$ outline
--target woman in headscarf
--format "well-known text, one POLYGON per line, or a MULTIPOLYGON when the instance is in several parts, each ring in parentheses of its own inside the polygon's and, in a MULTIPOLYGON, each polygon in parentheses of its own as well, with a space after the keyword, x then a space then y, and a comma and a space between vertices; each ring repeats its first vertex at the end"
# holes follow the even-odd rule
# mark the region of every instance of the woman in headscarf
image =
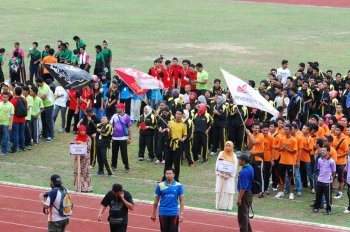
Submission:
POLYGON ((224 149, 225 133, 225 128, 227 128, 227 115, 228 113, 227 108, 225 104, 225 98, 222 96, 217 96, 216 103, 217 103, 214 107, 213 112, 213 116, 214 124, 212 130, 213 134, 212 135, 213 139, 212 140, 213 144, 212 149, 210 155, 214 155, 218 152, 217 151, 219 147, 221 151, 224 149))
POLYGON ((184 114, 183 113, 183 118, 182 120, 185 124, 187 128, 187 135, 186 139, 183 143, 183 150, 185 154, 186 159, 190 167, 194 167, 194 163, 192 151, 193 141, 193 122, 190 118, 190 112, 187 110, 183 110, 184 114))
MULTIPOLYGON (((90 166, 90 158, 91 142, 91 138, 88 136, 86 127, 82 124, 78 129, 78 133, 76 137, 75 142, 77 144, 86 144, 87 146, 86 153, 84 156, 80 156, 81 176, 80 174, 81 192, 92 192, 92 182, 90 166)), ((78 189, 78 156, 74 156, 74 190, 77 191, 78 189)))
POLYGON ((232 210, 233 206, 233 199, 235 191, 235 178, 237 170, 237 165, 238 163, 236 155, 234 152, 234 147, 232 141, 226 141, 224 150, 219 153, 216 163, 216 169, 215 167, 216 175, 216 185, 215 189, 216 197, 216 204, 215 208, 225 210, 232 210), (222 167, 226 166, 226 168, 222 167))
POLYGON ((204 103, 200 103, 197 107, 197 113, 194 115, 193 120, 194 127, 193 140, 193 155, 194 161, 198 161, 198 156, 201 155, 203 159, 202 163, 205 164, 208 162, 208 158, 207 154, 208 150, 207 145, 208 147, 208 134, 212 124, 213 119, 212 118, 207 112, 207 108, 205 104, 204 103))
POLYGON ((152 162, 155 156, 154 153, 154 140, 155 130, 157 126, 157 122, 156 118, 152 112, 152 108, 148 105, 147 104, 144 108, 144 113, 141 115, 137 125, 140 129, 139 134, 139 151, 138 153, 139 161, 143 161, 144 159, 144 154, 146 146, 147 146, 148 153, 148 157, 147 161, 152 162))

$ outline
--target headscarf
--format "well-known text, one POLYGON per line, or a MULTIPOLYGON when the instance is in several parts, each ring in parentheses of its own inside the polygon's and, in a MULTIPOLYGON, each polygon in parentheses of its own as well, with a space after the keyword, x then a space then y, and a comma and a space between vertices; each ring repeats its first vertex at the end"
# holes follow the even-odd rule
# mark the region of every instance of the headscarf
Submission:
POLYGON ((204 103, 200 103, 198 106, 198 115, 201 116, 206 113, 207 109, 206 105, 204 103))
POLYGON ((222 96, 218 96, 217 98, 219 99, 219 103, 217 103, 217 108, 221 107, 224 103, 225 101, 224 97, 222 96))
POLYGON ((146 108, 148 112, 146 115, 144 112, 144 118, 148 117, 152 112, 152 108, 148 105, 146 105, 145 108, 146 108))
POLYGON ((172 97, 174 98, 178 98, 180 93, 178 89, 173 89, 172 92, 172 97))
POLYGON ((185 109, 184 111, 183 109, 184 114, 183 115, 182 121, 185 122, 189 117, 189 111, 185 109))
POLYGON ((76 137, 76 141, 86 142, 88 137, 87 130, 85 126, 84 125, 80 125, 80 127, 78 129, 78 133, 76 137), (85 131, 85 134, 83 135, 80 133, 83 131, 85 131))
POLYGON ((233 147, 233 143, 231 141, 227 141, 225 144, 225 147, 223 152, 222 150, 221 157, 222 159, 229 162, 234 163, 235 163, 236 159, 236 155, 235 155, 233 147), (232 148, 232 150, 230 151, 226 151, 226 145, 229 144, 230 144, 232 148))
POLYGON ((191 92, 189 99, 189 100, 191 104, 194 103, 197 99, 197 94, 195 92, 191 92), (192 96, 193 98, 194 99, 191 98, 192 96))
POLYGON ((200 95, 198 98, 198 101, 201 103, 207 104, 207 103, 206 99, 204 95, 200 95))

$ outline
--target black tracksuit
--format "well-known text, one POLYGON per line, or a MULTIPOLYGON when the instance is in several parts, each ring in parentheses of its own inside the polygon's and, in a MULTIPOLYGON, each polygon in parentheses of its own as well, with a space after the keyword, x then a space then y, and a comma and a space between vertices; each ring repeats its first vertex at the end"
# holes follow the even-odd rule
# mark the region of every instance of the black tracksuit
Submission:
POLYGON ((221 106, 215 105, 213 109, 214 111, 218 111, 220 115, 214 114, 213 115, 213 129, 212 127, 213 135, 213 141, 212 152, 216 152, 219 147, 221 151, 224 150, 225 136, 225 129, 227 126, 227 114, 228 112, 227 107, 224 102, 221 106))
POLYGON ((247 107, 243 106, 238 106, 232 103, 231 102, 229 106, 228 127, 228 140, 233 142, 236 150, 241 152, 243 144, 245 135, 245 130, 244 125, 248 118, 248 111, 247 107), (242 122, 242 118, 243 120, 245 122, 242 122), (240 112, 241 116, 239 114, 240 112))
POLYGON ((148 154, 149 159, 154 159, 154 140, 155 130, 157 127, 157 122, 156 118, 153 114, 149 114, 146 118, 144 115, 145 114, 141 115, 137 125, 140 126, 141 123, 145 123, 145 126, 149 126, 149 128, 144 130, 140 129, 139 136, 139 152, 138 154, 139 158, 144 158, 144 155, 146 146, 147 146, 148 154))
POLYGON ((206 134, 206 130, 207 130, 211 127, 213 120, 209 113, 206 113, 200 116, 197 113, 193 118, 194 127, 193 142, 193 151, 192 149, 194 161, 197 161, 200 154, 202 155, 203 161, 207 161, 208 159, 208 135, 206 134))
POLYGON ((113 175, 113 173, 111 169, 111 166, 109 157, 107 157, 107 151, 110 147, 110 145, 111 137, 113 133, 113 129, 111 125, 109 124, 103 125, 102 123, 97 125, 97 129, 101 129, 101 131, 96 133, 96 153, 98 164, 98 174, 104 174, 103 166, 104 167, 105 167, 108 173, 108 175, 113 175))

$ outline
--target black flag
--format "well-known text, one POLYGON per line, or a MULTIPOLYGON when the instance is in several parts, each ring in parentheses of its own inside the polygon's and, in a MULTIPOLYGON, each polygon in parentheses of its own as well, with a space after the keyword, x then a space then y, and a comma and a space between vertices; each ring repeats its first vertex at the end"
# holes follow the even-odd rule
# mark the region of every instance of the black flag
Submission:
POLYGON ((86 71, 76 67, 69 65, 58 63, 54 63, 52 64, 44 64, 44 66, 55 79, 61 84, 64 89, 70 89, 77 90, 82 88, 86 86, 94 80, 92 76, 87 72, 86 71))

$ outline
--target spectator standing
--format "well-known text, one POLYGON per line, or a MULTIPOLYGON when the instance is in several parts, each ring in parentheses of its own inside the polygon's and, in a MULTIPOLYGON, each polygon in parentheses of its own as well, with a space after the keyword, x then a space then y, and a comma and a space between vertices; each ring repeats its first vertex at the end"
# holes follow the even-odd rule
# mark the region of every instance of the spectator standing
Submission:
POLYGON ((287 80, 287 78, 291 76, 291 74, 288 68, 288 61, 286 60, 282 60, 281 65, 282 65, 281 67, 277 69, 277 73, 276 75, 277 77, 281 77, 281 82, 284 86, 287 80))
POLYGON ((109 44, 110 43, 106 40, 103 40, 103 45, 102 43, 103 48, 102 51, 101 51, 104 56, 105 64, 105 68, 107 69, 105 74, 106 74, 107 79, 110 80, 111 78, 111 72, 112 56, 112 52, 110 48, 108 48, 109 44))
POLYGON ((11 59, 10 58, 8 63, 9 69, 9 73, 10 81, 13 82, 18 82, 19 84, 21 77, 20 79, 21 69, 22 61, 21 59, 18 51, 16 51, 13 53, 13 57, 11 59))
POLYGON ((132 122, 137 122, 137 121, 140 116, 140 110, 139 110, 141 105, 141 101, 139 96, 134 93, 132 94, 131 105, 131 111, 130 115, 132 122))
POLYGON ((198 96, 203 95, 204 95, 208 88, 208 85, 207 85, 209 77, 207 72, 204 69, 202 64, 201 63, 197 63, 196 65, 197 73, 197 80, 193 80, 192 83, 196 83, 196 88, 197 94, 198 96))
POLYGON ((73 132, 76 133, 77 131, 77 124, 79 120, 79 109, 78 105, 79 97, 79 91, 70 89, 69 92, 69 101, 68 108, 67 121, 65 130, 68 134, 70 132, 71 126, 71 122, 74 117, 74 123, 73 132))
POLYGON ((26 119, 25 124, 25 149, 31 150, 32 146, 32 137, 31 122, 31 118, 33 107, 33 98, 34 97, 30 96, 29 87, 27 86, 23 86, 22 91, 23 98, 27 101, 27 114, 25 118, 26 119))
POLYGON ((168 232, 170 231, 175 232, 179 232, 179 222, 183 222, 184 210, 184 190, 182 184, 174 179, 175 177, 175 170, 171 168, 164 173, 166 180, 158 184, 155 191, 155 198, 153 206, 153 211, 151 216, 151 220, 155 222, 157 209, 159 203, 159 212, 160 232, 168 232), (180 210, 178 207, 178 202, 180 199, 180 210))
MULTIPOLYGON (((45 56, 42 61, 43 64, 46 64, 57 63, 57 59, 54 56, 55 50, 53 49, 49 49, 49 55, 45 56)), ((54 81, 54 79, 46 68, 44 66, 43 76, 44 77, 42 77, 45 82, 48 79, 52 79, 50 80, 54 81)))
POLYGON ((33 141, 34 144, 38 144, 39 142, 39 130, 40 118, 44 108, 43 102, 41 98, 37 96, 38 92, 38 88, 34 86, 33 86, 30 91, 30 95, 32 96, 33 100, 33 105, 31 115, 31 129, 33 141))
POLYGON ((119 85, 120 99, 120 103, 126 104, 125 105, 125 111, 129 116, 130 114, 130 109, 132 96, 130 88, 126 85, 124 81, 121 81, 121 84, 119 85))
POLYGON ((19 67, 19 71, 20 75, 18 82, 20 82, 25 83, 26 79, 26 75, 24 59, 25 56, 24 51, 20 46, 19 42, 15 42, 14 45, 14 50, 12 51, 11 58, 18 57, 16 58, 20 59, 19 67), (15 52, 18 52, 18 55, 16 56, 15 57, 15 52))
POLYGON ((2 100, 0 103, 0 127, 1 149, 1 153, 0 155, 7 155, 9 151, 8 145, 9 147, 10 132, 12 129, 14 113, 14 108, 13 104, 9 101, 9 93, 7 92, 3 92, 2 95, 2 100))
POLYGON ((237 217, 240 229, 240 232, 252 232, 252 228, 250 224, 249 215, 249 211, 251 207, 253 200, 253 196, 252 189, 254 178, 254 171, 253 167, 249 163, 249 159, 247 155, 243 154, 239 156, 239 165, 243 167, 239 174, 238 179, 237 187, 238 195, 237 203, 238 209, 238 213, 237 217))
POLYGON ((28 55, 26 56, 31 58, 30 61, 29 72, 30 70, 30 79, 33 83, 33 77, 37 78, 39 75, 39 67, 41 60, 41 53, 38 49, 37 51, 38 44, 37 42, 33 42, 32 47, 29 51, 28 55))
POLYGON ((59 112, 61 112, 61 129, 58 131, 61 132, 61 133, 65 131, 66 116, 67 102, 68 98, 68 94, 64 88, 59 84, 55 89, 54 95, 55 97, 55 106, 53 115, 54 119, 54 123, 55 122, 59 112))
POLYGON ((144 160, 144 156, 146 145, 147 147, 148 153, 148 157, 147 161, 152 162, 153 162, 154 156, 154 138, 155 130, 157 126, 157 121, 156 117, 152 113, 152 109, 150 106, 146 105, 144 108, 144 112, 140 117, 138 122, 137 125, 140 129, 139 134, 139 149, 138 153, 139 161, 143 161, 144 160))
POLYGON ((4 57, 3 57, 5 52, 5 48, 0 48, 0 83, 3 83, 5 79, 4 78, 3 69, 4 61, 4 57))
POLYGON ((105 62, 104 55, 103 55, 101 51, 102 51, 102 47, 100 45, 96 45, 95 47, 96 53, 96 59, 94 71, 94 75, 97 75, 100 80, 103 74, 104 76, 105 62))
POLYGON ((102 221, 102 215, 109 205, 109 215, 108 219, 110 226, 110 232, 126 232, 128 223, 128 211, 133 210, 134 206, 133 200, 131 194, 127 191, 123 189, 122 185, 116 183, 112 186, 112 190, 107 193, 101 202, 100 210, 98 216, 98 221, 102 221))
POLYGON ((88 72, 90 71, 90 57, 85 50, 85 47, 80 47, 79 54, 78 59, 79 57, 79 63, 78 61, 79 67, 83 70, 84 70, 88 72))
POLYGON ((76 48, 79 49, 83 47, 84 49, 86 46, 85 42, 81 39, 80 38, 79 36, 74 36, 73 39, 74 40, 76 44, 76 48))
POLYGON ((101 86, 100 82, 96 82, 94 83, 93 94, 93 110, 97 117, 98 117, 100 121, 103 115, 104 117, 104 105, 103 94, 103 90, 101 86))
POLYGON ((13 121, 11 135, 11 153, 15 153, 17 151, 17 147, 19 147, 19 151, 24 151, 25 149, 25 126, 27 111, 27 103, 25 99, 21 96, 22 92, 22 90, 19 86, 15 88, 15 93, 14 98, 11 99, 11 103, 13 104, 15 112, 13 117, 13 121))
POLYGON ((116 113, 116 109, 115 105, 117 104, 119 97, 119 92, 117 82, 116 80, 112 80, 111 85, 107 92, 106 97, 107 97, 106 102, 106 117, 107 115, 108 119, 111 119, 114 114, 116 113))

